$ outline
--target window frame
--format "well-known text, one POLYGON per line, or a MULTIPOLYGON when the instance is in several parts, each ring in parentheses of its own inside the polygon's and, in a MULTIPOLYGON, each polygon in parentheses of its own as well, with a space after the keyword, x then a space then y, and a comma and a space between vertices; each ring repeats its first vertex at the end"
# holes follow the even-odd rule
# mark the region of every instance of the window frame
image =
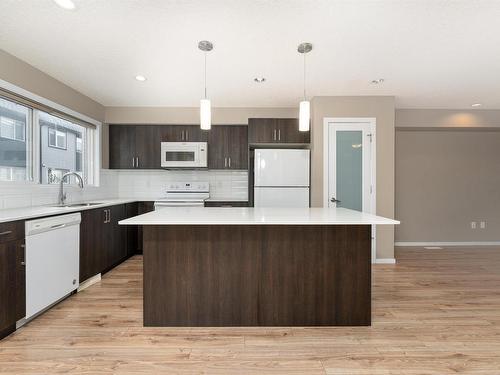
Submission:
MULTIPOLYGON (((82 173, 87 175, 86 186, 96 187, 100 187, 101 145, 102 123, 92 118, 30 92, 0 79, 0 98, 20 105, 28 108, 28 113, 25 134, 25 141, 27 145, 26 165, 27 171, 25 180, 16 180, 12 181, 4 180, 0 180, 0 186, 37 186, 49 188, 56 186, 52 184, 41 183, 41 150, 39 116, 40 111, 48 113, 85 127, 87 128, 85 139, 82 139, 83 145, 83 155, 82 159, 83 169, 82 173)), ((66 148, 67 146, 67 136, 66 138, 66 148)))
POLYGON ((48 147, 50 147, 62 150, 67 150, 67 131, 63 131, 55 128, 48 128, 48 147), (60 146, 57 145, 57 142, 59 134, 58 133, 64 134, 64 147, 60 146), (55 132, 54 133, 55 144, 53 145, 51 144, 50 139, 51 135, 51 131, 55 132))

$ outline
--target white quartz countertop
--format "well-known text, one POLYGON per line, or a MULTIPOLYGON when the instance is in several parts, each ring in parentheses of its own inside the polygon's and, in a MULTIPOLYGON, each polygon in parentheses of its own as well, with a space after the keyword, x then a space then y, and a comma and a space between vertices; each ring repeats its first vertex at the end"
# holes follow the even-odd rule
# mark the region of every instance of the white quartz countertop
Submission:
POLYGON ((222 208, 216 207, 212 208, 200 207, 169 207, 120 221, 120 225, 356 225, 360 224, 375 225, 390 225, 399 224, 399 221, 343 208, 255 208, 251 207, 237 208, 222 208))
MULTIPOLYGON (((79 212, 84 210, 93 209, 116 205, 138 201, 138 199, 96 199, 91 201, 98 204, 90 206, 66 207, 55 207, 56 205, 39 206, 19 208, 9 209, 4 209, 0 210, 0 223, 21 220, 31 219, 55 215, 59 215, 68 213, 79 212)), ((77 203, 79 202, 69 202, 69 204, 77 203)))

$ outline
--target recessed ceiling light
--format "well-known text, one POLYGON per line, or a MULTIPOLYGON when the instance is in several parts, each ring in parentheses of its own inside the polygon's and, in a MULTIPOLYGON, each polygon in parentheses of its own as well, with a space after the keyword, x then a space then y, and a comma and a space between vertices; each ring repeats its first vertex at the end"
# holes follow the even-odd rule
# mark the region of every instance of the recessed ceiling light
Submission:
POLYGON ((483 104, 479 103, 475 103, 470 106, 474 107, 479 107, 483 104))
POLYGON ((148 79, 144 76, 142 75, 138 75, 134 78, 138 81, 143 82, 147 80, 148 79))
POLYGON ((254 81, 258 83, 262 83, 266 81, 266 78, 264 77, 258 77, 254 78, 254 81))
POLYGON ((76 8, 76 7, 73 1, 71 0, 54 0, 55 3, 61 7, 68 10, 72 10, 76 8))
POLYGON ((384 79, 382 78, 378 78, 380 79, 375 79, 371 81, 371 83, 376 85, 379 84, 383 83, 384 81, 384 79))

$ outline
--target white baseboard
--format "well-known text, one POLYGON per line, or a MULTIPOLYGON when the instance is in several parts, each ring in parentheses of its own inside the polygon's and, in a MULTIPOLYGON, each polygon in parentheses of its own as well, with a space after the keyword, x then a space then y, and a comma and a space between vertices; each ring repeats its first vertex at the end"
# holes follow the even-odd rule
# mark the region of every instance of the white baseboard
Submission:
POLYGON ((415 247, 436 246, 496 246, 500 245, 500 241, 472 241, 470 242, 395 242, 395 246, 400 247, 415 247))
POLYGON ((375 264, 394 264, 396 263, 396 259, 394 258, 378 258, 376 259, 375 260, 375 264))
POLYGON ((77 292, 80 292, 94 284, 100 281, 101 281, 101 275, 100 273, 88 279, 84 282, 80 284, 77 290, 77 292))

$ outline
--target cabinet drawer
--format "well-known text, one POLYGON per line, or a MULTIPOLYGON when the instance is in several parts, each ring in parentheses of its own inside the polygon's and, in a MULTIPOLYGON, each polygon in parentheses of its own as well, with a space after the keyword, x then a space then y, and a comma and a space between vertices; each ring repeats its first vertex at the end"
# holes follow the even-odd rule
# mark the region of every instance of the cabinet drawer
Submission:
POLYGON ((24 239, 24 221, 13 221, 15 222, 0 223, 0 243, 5 243, 11 241, 24 239))

